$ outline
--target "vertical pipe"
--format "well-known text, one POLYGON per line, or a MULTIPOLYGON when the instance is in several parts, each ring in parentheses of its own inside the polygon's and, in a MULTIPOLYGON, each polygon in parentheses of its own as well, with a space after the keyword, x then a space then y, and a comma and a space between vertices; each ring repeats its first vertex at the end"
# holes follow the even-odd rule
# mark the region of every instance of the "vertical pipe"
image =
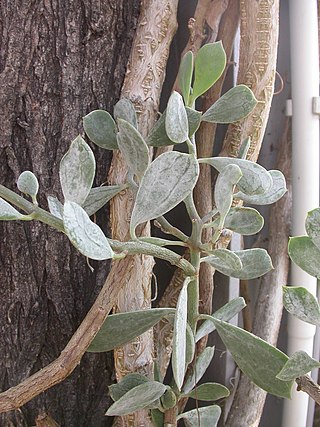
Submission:
MULTIPOLYGON (((319 123, 318 116, 312 113, 312 98, 319 96, 319 73, 318 40, 317 0, 289 0, 290 12, 290 41, 291 63, 292 91, 293 114, 292 121, 292 146, 293 166, 292 175, 293 197, 293 210, 292 235, 305 235, 305 219, 308 211, 319 206, 319 123)), ((288 355, 302 349, 312 356, 315 327, 290 316, 288 328, 288 355)), ((294 391, 291 401, 286 401, 284 406, 283 427, 306 426, 308 406, 308 396, 301 392, 294 391)), ((310 276, 293 264, 291 281, 292 285, 304 286, 315 295, 317 286, 316 279, 310 276)))

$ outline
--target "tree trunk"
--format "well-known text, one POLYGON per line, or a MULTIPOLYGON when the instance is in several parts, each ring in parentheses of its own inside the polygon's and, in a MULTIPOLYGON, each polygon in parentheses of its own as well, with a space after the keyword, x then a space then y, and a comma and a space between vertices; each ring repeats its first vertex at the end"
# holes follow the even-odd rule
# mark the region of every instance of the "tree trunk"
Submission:
MULTIPOLYGON (((0 140, 0 182, 16 191, 15 181, 23 170, 33 170, 40 182, 40 206, 47 208, 46 196, 55 195, 62 199, 58 176, 59 161, 73 139, 82 131, 81 118, 96 107, 110 110, 119 97, 139 11, 139 1, 93 0, 13 1, 0 3, 0 30, 1 34, 0 57, 0 112, 2 128, 0 140)), ((57 357, 89 309, 103 284, 109 268, 108 263, 91 263, 95 269, 91 274, 85 258, 72 249, 66 237, 39 223, 1 222, 0 283, 1 300, 0 311, 0 386, 2 391, 16 384, 57 357)), ((111 382, 112 368, 111 356, 90 354, 84 357, 80 365, 66 381, 36 398, 17 411, 0 415, 0 426, 34 426, 38 415, 49 414, 58 425, 71 427, 108 425, 109 419, 104 416, 108 401, 106 387, 111 382)), ((106 178, 111 157, 110 152, 94 148, 98 165, 95 185, 100 185, 106 178)), ((108 226, 106 209, 97 218, 98 223, 106 230, 108 226)))

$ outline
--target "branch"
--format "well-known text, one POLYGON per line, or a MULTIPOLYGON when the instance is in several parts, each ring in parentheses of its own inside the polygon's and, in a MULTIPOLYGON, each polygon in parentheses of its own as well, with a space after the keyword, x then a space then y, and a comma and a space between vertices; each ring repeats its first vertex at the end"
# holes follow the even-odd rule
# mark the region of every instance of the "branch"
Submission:
POLYGON ((319 405, 320 405, 320 387, 318 384, 314 382, 310 376, 306 375, 305 375, 296 379, 297 387, 297 391, 302 391, 306 393, 319 405))

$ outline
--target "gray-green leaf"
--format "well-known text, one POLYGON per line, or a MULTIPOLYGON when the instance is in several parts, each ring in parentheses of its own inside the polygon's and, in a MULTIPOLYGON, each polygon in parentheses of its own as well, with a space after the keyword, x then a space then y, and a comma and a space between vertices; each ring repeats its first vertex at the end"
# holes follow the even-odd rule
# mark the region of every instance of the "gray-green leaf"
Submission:
POLYGON ((106 149, 113 150, 118 148, 116 136, 116 124, 111 115, 107 111, 101 110, 94 110, 83 118, 83 124, 85 132, 91 141, 100 147, 106 149))
POLYGON ((65 231, 72 244, 84 255, 92 259, 99 260, 104 260, 112 258, 114 254, 106 237, 98 225, 92 222, 87 214, 82 207, 75 203, 67 201, 64 205, 63 219, 65 231))
POLYGON ((52 196, 48 196, 47 199, 48 203, 48 207, 51 214, 58 218, 62 220, 63 218, 63 205, 57 198, 52 196))
POLYGON ((299 377, 306 374, 315 368, 320 368, 320 362, 310 357, 306 352, 302 351, 298 351, 293 354, 286 363, 279 373, 278 372, 277 378, 283 381, 287 381, 294 380, 299 377))
POLYGON ((115 104, 114 109, 114 118, 115 120, 122 119, 128 122, 136 128, 138 127, 137 122, 137 116, 133 103, 127 98, 122 98, 115 104))
POLYGON ((175 314, 175 310, 170 308, 151 309, 115 314, 108 316, 97 334, 87 350, 89 352, 104 352, 109 351, 115 348, 132 341, 137 337, 151 328, 164 317, 175 314), (127 328, 129 324, 131 328, 127 328))
POLYGON ((132 233, 137 225, 162 215, 175 207, 190 194, 196 183, 199 172, 199 168, 197 160, 194 156, 178 152, 168 152, 161 155, 152 162, 142 179, 137 195, 132 215, 130 228, 132 233))
POLYGON ((277 396, 290 398, 293 381, 282 381, 276 378, 276 376, 288 360, 287 356, 279 350, 256 336, 236 326, 215 319, 214 321, 218 332, 227 349, 228 349, 239 367, 254 383, 264 390, 277 396))
POLYGON ((143 138, 136 128, 128 122, 122 119, 118 119, 119 132, 117 135, 117 140, 119 148, 127 164, 132 172, 140 179, 141 179, 149 164, 149 153, 148 148, 143 138))
POLYGON ((213 357, 215 348, 213 347, 206 347, 202 352, 197 358, 194 366, 192 370, 189 374, 182 389, 182 394, 187 394, 193 389, 204 374, 209 366, 213 357))
POLYGON ((119 193, 126 188, 126 185, 115 185, 113 186, 104 186, 92 188, 82 206, 89 216, 93 215, 95 213, 105 205, 109 201, 115 196, 119 193))
POLYGON ((106 413, 106 415, 110 416, 119 415, 126 415, 147 407, 164 394, 166 390, 166 386, 165 385, 155 381, 149 381, 135 387, 130 390, 125 394, 110 407, 106 413))
POLYGON ((69 149, 60 162, 59 174, 60 176, 60 182, 65 200, 71 201, 81 205, 87 197, 89 193, 93 183, 95 172, 95 159, 92 151, 88 144, 79 135, 71 144, 69 149))
POLYGON ((256 209, 247 207, 235 207, 231 208, 227 215, 224 223, 224 227, 240 234, 245 235, 252 235, 258 233, 262 228, 264 224, 264 219, 256 209))
POLYGON ((305 287, 301 287, 283 286, 283 303, 286 310, 291 314, 295 316, 301 320, 315 325, 320 326, 320 307, 318 302, 314 295, 312 295, 305 287))
POLYGON ((205 383, 200 385, 196 388, 191 391, 187 396, 197 400, 209 401, 213 401, 218 400, 222 398, 228 397, 230 393, 227 387, 223 386, 222 384, 216 383, 205 383))
POLYGON ((202 116, 202 121, 205 121, 213 123, 232 123, 244 118, 253 110, 257 103, 257 101, 252 91, 246 85, 239 85, 232 88, 216 101, 202 116))
POLYGON ((176 143, 180 143, 185 142, 188 138, 189 131, 188 124, 188 119, 182 97, 179 93, 174 91, 171 95, 169 99, 166 111, 165 126, 166 132, 170 140, 176 143))
POLYGON ((0 198, 0 220, 33 220, 31 219, 33 218, 28 215, 24 215, 19 212, 14 208, 7 202, 4 199, 0 198))
POLYGON ((30 171, 25 171, 20 174, 20 175, 17 182, 17 186, 19 190, 25 194, 30 195, 33 199, 34 200, 38 192, 39 188, 39 184, 37 179, 35 175, 30 171))
POLYGON ((189 51, 182 57, 181 61, 178 74, 178 84, 184 99, 185 105, 188 105, 189 101, 193 71, 194 64, 193 51, 189 51))
POLYGON ((320 208, 317 208, 313 210, 308 212, 305 224, 305 226, 307 233, 312 240, 315 245, 320 249, 320 208))
POLYGON ((238 183, 242 176, 242 173, 240 167, 234 164, 229 164, 222 169, 217 178, 214 193, 214 198, 216 206, 220 214, 220 226, 222 226, 225 218, 232 205, 234 185, 238 183))
POLYGON ((289 239, 288 249, 289 255, 292 261, 302 269, 311 275, 319 279, 320 279, 320 249, 315 245, 310 237, 306 236, 297 236, 289 239))
POLYGON ((121 381, 115 384, 113 384, 108 387, 109 389, 110 395, 114 401, 118 400, 123 396, 130 390, 134 388, 139 385, 143 384, 149 381, 150 381, 150 379, 138 373, 130 373, 124 377, 121 381))
POLYGON ((221 248, 211 251, 211 255, 201 259, 202 262, 206 262, 219 271, 223 273, 227 269, 234 271, 241 270, 243 266, 241 260, 238 255, 234 252, 230 250, 221 248))
POLYGON ((183 419, 186 427, 198 427, 199 425, 202 427, 216 427, 218 423, 221 413, 221 408, 216 405, 209 406, 203 407, 196 409, 180 414, 176 419, 183 419), (199 417, 200 419, 200 425, 199 422, 199 417))

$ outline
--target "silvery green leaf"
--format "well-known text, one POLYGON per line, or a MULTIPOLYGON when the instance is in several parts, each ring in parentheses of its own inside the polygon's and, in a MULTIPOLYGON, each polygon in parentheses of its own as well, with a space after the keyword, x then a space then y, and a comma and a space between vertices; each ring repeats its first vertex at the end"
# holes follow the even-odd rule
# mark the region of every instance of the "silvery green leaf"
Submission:
POLYGON ((233 271, 237 271, 243 268, 242 262, 240 258, 236 252, 226 249, 220 248, 222 249, 216 249, 210 252, 212 254, 201 259, 202 262, 206 262, 214 268, 219 271, 223 273, 227 268, 233 271))
POLYGON ((202 116, 202 121, 213 123, 233 123, 246 117, 253 110, 257 103, 257 101, 252 91, 246 85, 239 85, 232 88, 217 100, 202 116))
POLYGON ((189 101, 193 71, 194 64, 193 51, 189 51, 182 57, 181 61, 178 74, 178 84, 184 99, 185 105, 188 105, 189 101))
POLYGON ((149 153, 148 148, 143 138, 136 128, 128 122, 122 119, 118 119, 118 123, 119 133, 117 134, 117 138, 118 146, 127 164, 132 172, 140 179, 141 179, 149 164, 149 153))
POLYGON ((187 377, 182 389, 182 394, 187 394, 193 389, 204 374, 209 366, 213 357, 215 348, 213 347, 206 347, 202 352, 197 358, 194 367, 187 377))
POLYGON ((320 368, 320 362, 310 357, 306 352, 302 351, 298 351, 293 354, 285 364, 281 370, 276 377, 283 381, 287 381, 294 380, 299 377, 306 374, 315 368, 320 368))
POLYGON ((117 144, 116 135, 116 124, 111 115, 107 111, 101 110, 94 110, 83 118, 83 126, 86 134, 91 141, 98 146, 105 149, 113 150, 118 148, 117 144))
POLYGON ((57 198, 52 196, 48 196, 47 199, 48 203, 48 207, 51 214, 58 218, 62 220, 63 218, 63 205, 57 198))
POLYGON ((153 423, 155 427, 163 427, 164 425, 164 413, 162 412, 158 409, 153 409, 149 412, 151 412, 151 418, 153 423))
POLYGON ((264 219, 257 210, 253 208, 243 207, 235 207, 230 209, 225 219, 224 227, 243 235, 252 235, 258 233, 262 228, 264 224, 264 219))
POLYGON ((247 203, 258 205, 268 205, 274 203, 280 199, 287 191, 285 178, 281 172, 277 170, 268 171, 272 179, 272 184, 270 188, 264 193, 256 195, 249 195, 244 193, 240 191, 233 196, 242 200, 247 203))
POLYGON ((113 186, 104 186, 92 188, 82 206, 89 216, 93 215, 95 213, 105 205, 109 201, 126 187, 125 185, 115 185, 113 186))
POLYGON ((217 427, 218 423, 221 413, 221 408, 215 404, 210 406, 203 407, 186 412, 178 415, 177 419, 183 419, 186 427, 199 427, 197 426, 206 427, 217 427))
POLYGON ((246 137, 242 142, 239 149, 238 158, 242 159, 246 159, 251 143, 251 139, 250 137, 246 137))
POLYGON ((28 215, 24 215, 19 212, 14 208, 7 202, 4 199, 0 198, 0 220, 33 220, 31 219, 33 218, 28 215))
POLYGON ((114 401, 118 400, 123 396, 130 390, 141 384, 143 384, 149 381, 150 381, 150 379, 138 373, 130 373, 124 377, 121 381, 115 384, 113 384, 108 387, 110 395, 114 401))
POLYGON ((188 119, 189 133, 189 138, 197 131, 200 125, 201 121, 202 113, 194 109, 190 108, 186 106, 187 107, 185 107, 188 119))
POLYGON ((153 309, 149 309, 137 311, 113 314, 108 316, 87 350, 89 352, 104 352, 109 351, 115 348, 132 341, 137 337, 151 328, 164 317, 175 314, 175 309, 167 308, 155 308, 153 309), (127 327, 131 324, 130 328, 127 327))
POLYGON ((170 140, 176 143, 180 143, 185 142, 188 138, 189 131, 188 124, 188 119, 182 97, 179 93, 174 91, 171 95, 169 99, 166 111, 165 126, 166 132, 170 140))
POLYGON ((249 249, 237 251, 232 252, 240 258, 242 264, 242 268, 240 269, 231 268, 229 265, 221 263, 219 266, 219 271, 225 275, 237 278, 244 280, 248 280, 256 278, 261 276, 265 274, 273 268, 271 259, 266 250, 259 248, 255 248, 253 249, 249 249))
POLYGON ((191 328, 189 324, 187 322, 186 329, 186 370, 187 368, 187 367, 193 360, 195 352, 195 337, 191 328))
POLYGON ((114 254, 106 237, 98 225, 92 222, 87 214, 82 207, 75 203, 67 201, 64 205, 63 219, 65 231, 72 244, 84 255, 92 259, 99 260, 104 260, 112 258, 114 254))
POLYGON ((119 415, 126 415, 147 407, 164 394, 166 390, 166 386, 165 385, 155 381, 149 381, 135 387, 130 390, 125 394, 110 407, 106 413, 106 415, 110 416, 119 415))
POLYGON ((79 135, 71 144, 69 149, 60 162, 59 174, 62 190, 65 200, 74 202, 80 205, 84 202, 88 195, 92 186, 94 178, 96 165, 95 164, 95 159, 92 151, 88 144, 79 135))
POLYGON ((199 160, 200 163, 208 163, 220 172, 221 172, 224 167, 230 164, 234 164, 240 167, 243 175, 237 185, 240 191, 248 195, 254 195, 266 193, 271 187, 273 182, 272 177, 266 169, 259 165, 255 163, 248 160, 240 159, 236 158, 220 157, 213 157, 211 158, 204 158, 199 160))
POLYGON ((189 105, 191 105, 197 98, 208 90, 221 76, 226 66, 226 54, 220 41, 213 43, 209 43, 202 46, 195 57, 195 75, 192 95, 190 97, 189 105))
POLYGON ((232 206, 233 198, 233 194, 234 186, 238 183, 242 176, 241 170, 239 166, 233 164, 229 164, 222 169, 217 178, 214 193, 214 198, 216 207, 219 211, 222 222, 221 226, 223 225, 224 219, 227 214, 232 206))
POLYGON ((320 208, 317 208, 313 210, 308 212, 305 224, 306 230, 308 235, 312 240, 312 241, 320 250, 320 208))
POLYGON ((287 356, 279 350, 256 336, 238 327, 222 321, 215 319, 216 328, 223 342, 239 367, 254 383, 264 390, 276 396, 290 398, 293 381, 282 381, 276 378, 276 376, 288 360, 287 356))
MULTIPOLYGON (((230 320, 242 310, 246 305, 245 300, 241 297, 237 297, 226 304, 216 311, 212 316, 220 320, 226 321, 226 322, 230 320)), ((216 329, 213 320, 205 320, 196 331, 196 335, 195 339, 197 343, 202 337, 203 337, 214 331, 216 329)))
POLYGON ((302 287, 284 286, 283 289, 283 303, 286 310, 291 314, 295 316, 301 320, 315 325, 320 326, 320 307, 318 302, 314 295, 311 294, 306 288, 302 287))
POLYGON ((197 159, 191 155, 173 151, 162 154, 154 160, 148 168, 143 177, 136 198, 135 204, 133 209, 130 228, 132 233, 137 225, 162 215, 175 207, 190 194, 196 183, 199 172, 199 167, 197 159))
POLYGON ((115 120, 122 119, 128 122, 136 128, 138 127, 137 122, 137 116, 133 103, 127 98, 122 98, 115 104, 114 109, 114 118, 115 120))
POLYGON ((20 174, 20 175, 17 182, 17 186, 19 190, 25 194, 30 195, 34 200, 39 190, 39 184, 37 179, 35 175, 30 171, 25 171, 20 174))
POLYGON ((174 322, 173 336, 172 353, 172 364, 173 376, 178 389, 181 390, 186 370, 186 341, 187 315, 187 311, 188 295, 187 290, 190 279, 186 277, 184 284, 182 288, 177 302, 176 311, 174 322))
POLYGON ((288 249, 289 256, 293 262, 310 275, 320 279, 320 249, 315 245, 310 237, 306 236, 299 236, 295 237, 291 237, 289 240, 288 249))
POLYGON ((191 391, 187 396, 197 400, 209 401, 213 401, 218 400, 222 398, 228 397, 230 394, 228 388, 218 383, 205 383, 200 385, 191 391))
POLYGON ((164 409, 168 409, 172 408, 176 405, 177 401, 177 399, 175 394, 171 388, 172 387, 167 386, 167 390, 165 394, 161 397, 161 404, 164 409))

